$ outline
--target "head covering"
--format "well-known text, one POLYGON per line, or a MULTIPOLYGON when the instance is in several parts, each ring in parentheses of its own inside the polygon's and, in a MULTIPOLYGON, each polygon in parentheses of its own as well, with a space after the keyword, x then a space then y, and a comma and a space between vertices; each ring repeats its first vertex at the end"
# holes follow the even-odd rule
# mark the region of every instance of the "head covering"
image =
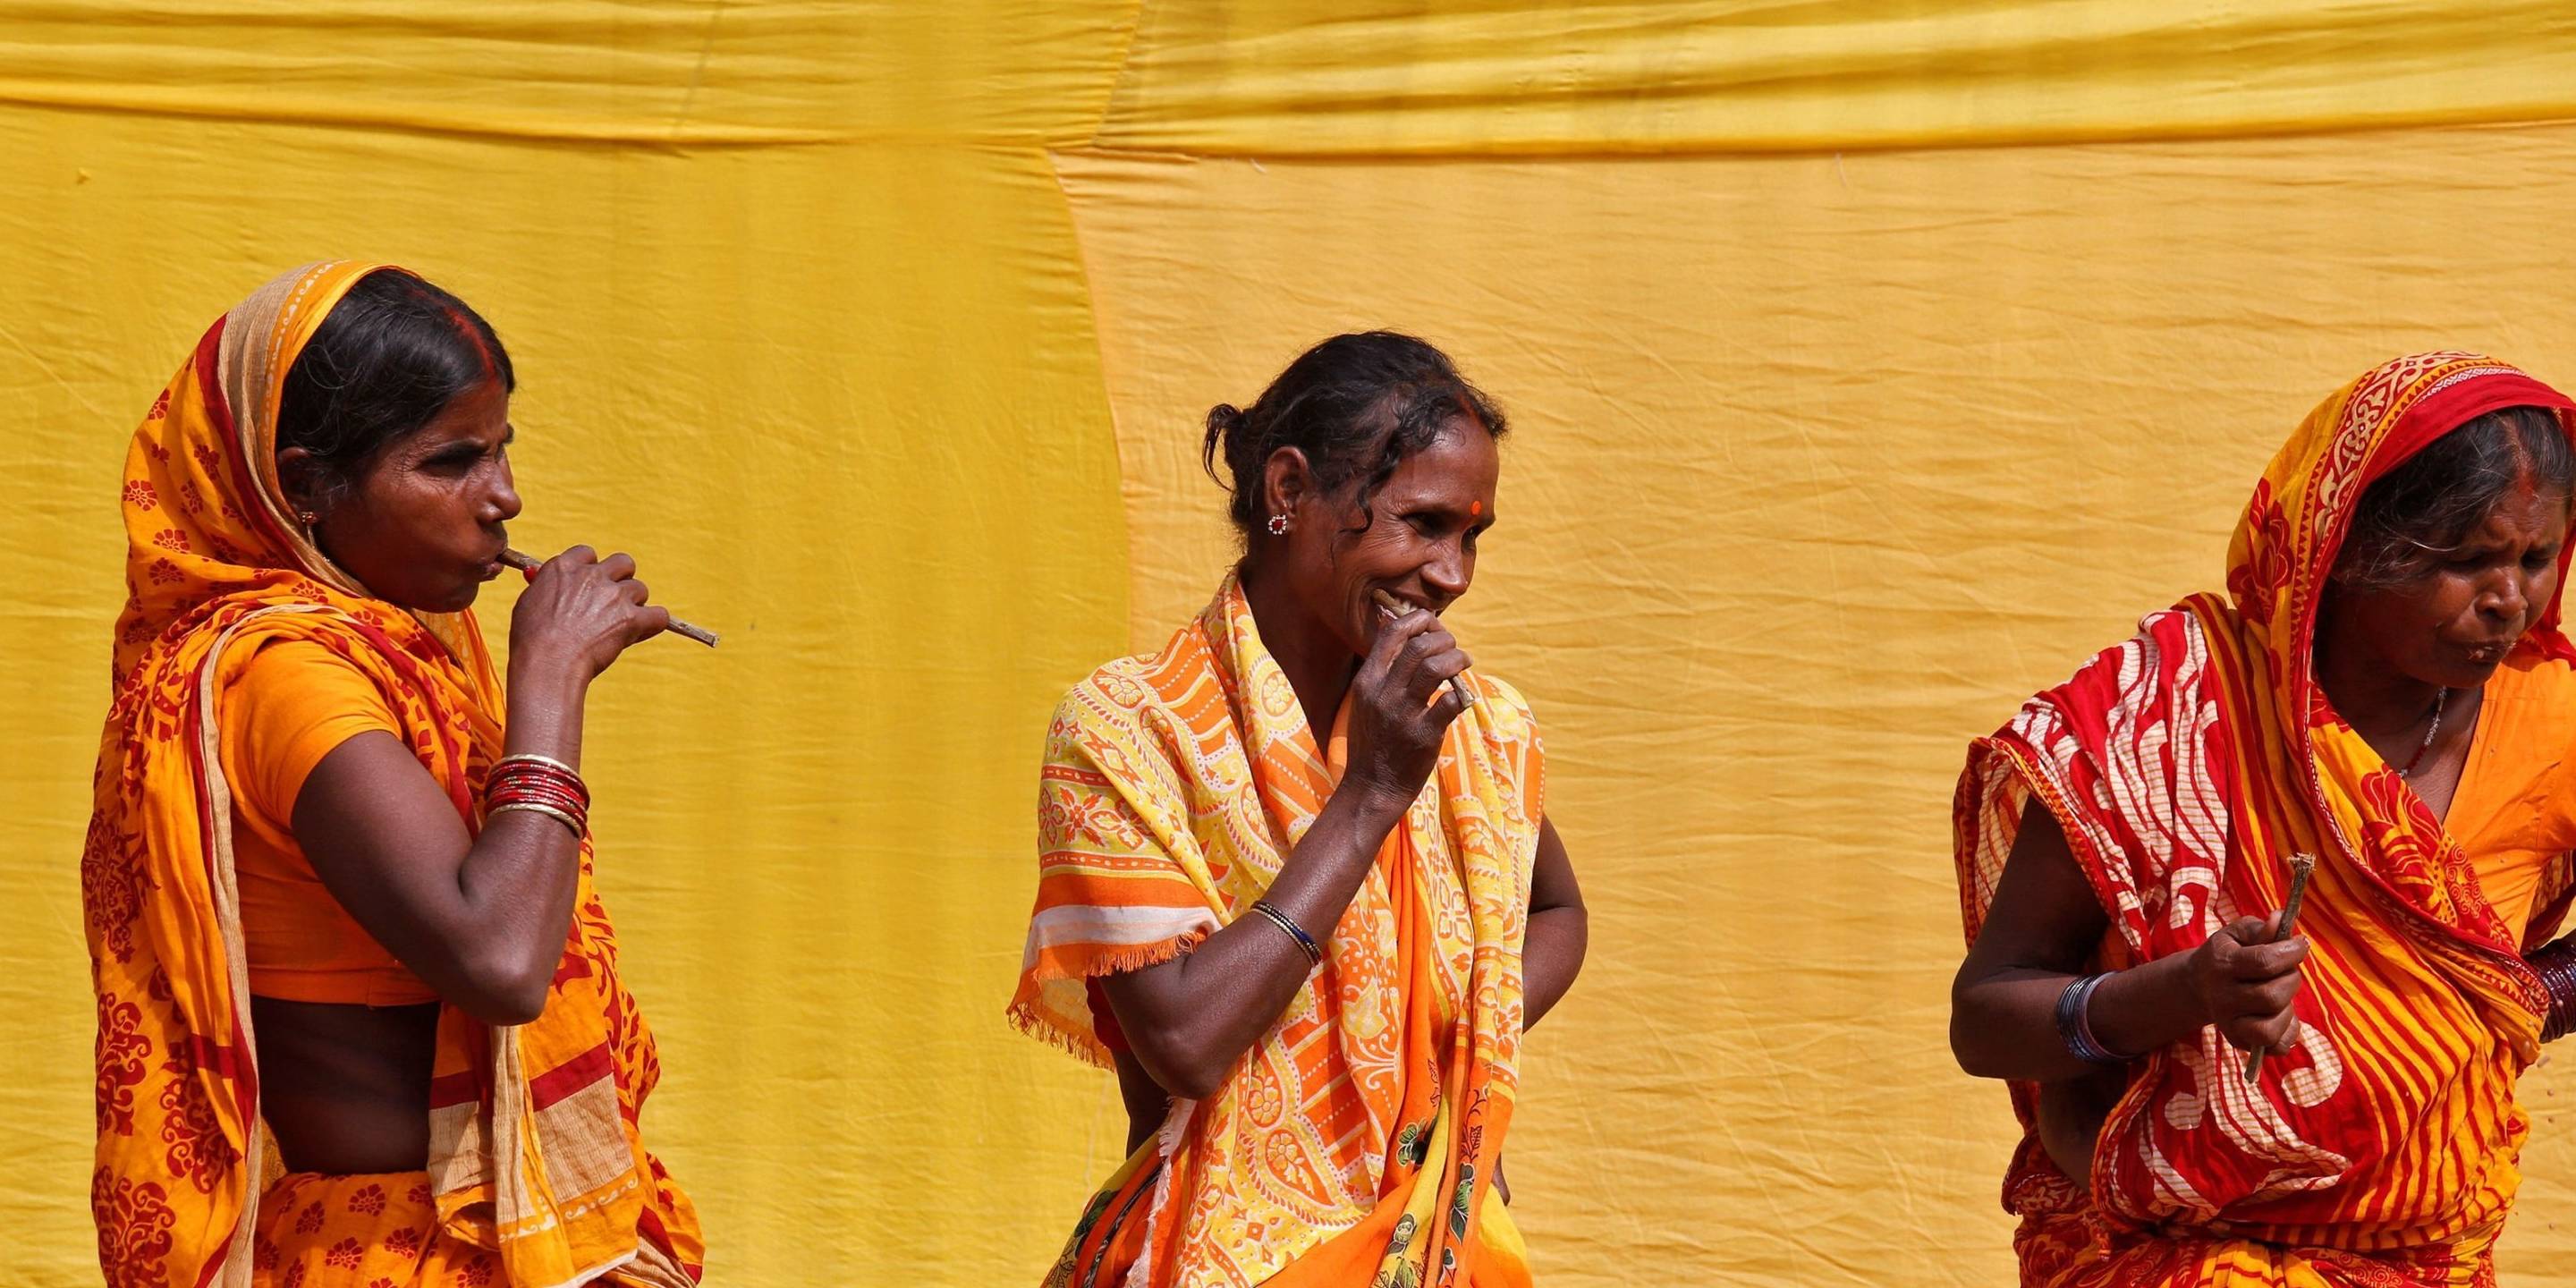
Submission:
MULTIPOLYGON (((2518 369, 2479 354, 2428 352, 2385 363, 2324 400, 2281 448, 2257 486, 2231 545, 2227 595, 2199 595, 2142 623, 2140 634, 2026 704, 2010 725, 1974 745, 1957 796, 1957 860, 1968 939, 1981 929, 2028 801, 2050 810, 2111 924, 2101 958, 2105 970, 2190 951, 2231 920, 2280 907, 2291 854, 2320 859, 2298 928, 2309 940, 2297 1051, 2265 1061, 2259 1084, 2245 1084, 2238 1053, 2212 1027, 2130 1064, 2129 1087, 2100 1130, 2086 1196, 2027 1137, 2007 1181, 2007 1205, 2041 1223, 2024 1227, 2025 1278, 2053 1256, 2075 1257, 2096 1235, 2143 1257, 2190 1256, 2193 1242, 2258 1259, 2263 1246, 2477 1261, 2510 1204, 2526 1120, 2513 1098, 2514 1079, 2534 1056, 2547 998, 2520 957, 2521 935, 2487 906, 2468 856, 2406 783, 2334 710, 2316 681, 2312 650, 2320 603, 2359 502, 2369 485, 2466 421, 2509 406, 2545 407, 2566 427, 2576 404, 2518 369), (2101 1221, 2099 1232, 2043 1223, 2076 1212, 2101 1221)), ((2553 596, 2506 665, 2565 667, 2573 657, 2553 596)), ((2013 1101, 2033 1127, 2035 1088, 2016 1083, 2013 1101)))
MULTIPOLYGON (((303 266, 269 283, 211 327, 135 432, 122 487, 129 599, 116 628, 112 688, 81 872, 98 1013, 96 1165, 92 1191, 103 1271, 111 1285, 248 1285, 256 1201, 267 1160, 232 845, 231 795, 217 751, 229 683, 263 642, 285 637, 322 643, 370 677, 385 695, 414 750, 472 829, 480 830, 480 786, 501 745, 502 689, 471 615, 415 614, 371 597, 294 522, 275 471, 280 391, 297 355, 353 284, 387 265, 346 261, 303 266)), ((575 922, 543 1015, 530 1025, 490 1030, 451 1007, 440 1018, 431 1116, 431 1178, 443 1224, 498 1251, 511 1283, 553 1285, 627 1265, 635 1282, 680 1284, 700 1254, 685 1200, 655 1177, 632 1124, 651 1080, 651 1040, 614 977, 614 943, 590 885, 587 840, 575 922)))
MULTIPOLYGON (((2477 354, 2440 352, 2414 355, 2383 364, 2338 392, 2311 412, 2267 468, 2231 541, 2227 583, 2236 607, 2260 638, 2253 642, 2284 666, 2280 696, 2295 709, 2305 709, 2313 684, 2312 642, 2323 594, 2361 499, 2369 487, 2448 433, 2485 414, 2521 405, 2557 412, 2563 426, 2570 414, 2568 398, 2512 366, 2477 354)), ((2551 657, 2576 658, 2560 626, 2560 603, 2555 597, 2523 640, 2524 646, 2551 657)), ((2562 548, 2559 558, 2563 575, 2571 550, 2562 548)))

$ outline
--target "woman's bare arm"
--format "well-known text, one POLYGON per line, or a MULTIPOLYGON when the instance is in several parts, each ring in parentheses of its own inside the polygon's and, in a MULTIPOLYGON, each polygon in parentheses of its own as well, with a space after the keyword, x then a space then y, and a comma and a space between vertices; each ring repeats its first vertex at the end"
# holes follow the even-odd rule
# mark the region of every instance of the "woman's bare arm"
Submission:
MULTIPOLYGON (((446 793, 399 738, 373 730, 351 737, 323 757, 307 777, 292 810, 291 829, 326 889, 368 933, 445 1000, 488 1024, 522 1024, 539 1014, 565 945, 577 881, 579 838, 553 817, 521 810, 494 815, 472 836, 446 793)), ((625 648, 664 629, 668 612, 645 604, 646 591, 623 554, 599 561, 578 547, 541 568, 514 611, 505 754, 536 754, 579 767, 584 703, 590 682, 625 648)))
POLYGON ((1565 847, 1550 821, 1542 821, 1532 878, 1529 917, 1523 955, 1525 995, 1524 1028, 1533 1027, 1564 997, 1581 969, 1588 945, 1588 919, 1582 896, 1565 847))
MULTIPOLYGON (((2035 800, 2028 806, 1984 925, 1954 980, 1951 1042, 1962 1069, 1976 1076, 2048 1082, 2082 1078, 2100 1068, 2071 1054, 2054 1018, 2059 997, 2092 955, 2109 925, 2054 816, 2035 800)), ((2140 1053, 2177 1041, 2216 1021, 2239 1048, 2287 1049, 2297 1035, 2291 1002, 2301 984, 2297 969, 2307 950, 2304 940, 2268 943, 2272 920, 2248 917, 2220 930, 2197 948, 2110 975, 2090 997, 2089 1016, 2093 1034, 2114 1052, 2140 1053)))

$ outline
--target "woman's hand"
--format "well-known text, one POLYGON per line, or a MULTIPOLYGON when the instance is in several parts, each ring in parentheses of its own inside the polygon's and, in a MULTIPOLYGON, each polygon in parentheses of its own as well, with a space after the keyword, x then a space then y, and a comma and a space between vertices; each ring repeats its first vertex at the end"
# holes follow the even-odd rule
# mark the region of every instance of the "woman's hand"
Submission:
POLYGON ((1448 725, 1464 710, 1465 700, 1445 682, 1469 669, 1470 659, 1432 613, 1419 609, 1385 621, 1353 680, 1351 712, 1348 728, 1349 781, 1372 793, 1380 802, 1399 808, 1411 805, 1437 763, 1440 745, 1448 725))
MULTIPOLYGON (((1337 790, 1283 864, 1264 899, 1319 941, 1330 937, 1392 828, 1399 825, 1436 764, 1443 733, 1465 704, 1444 682, 1468 668, 1469 660, 1433 614, 1419 610, 1385 622, 1353 679, 1348 729, 1350 766, 1337 790)), ((1234 1063, 1284 1011, 1314 968, 1297 942, 1263 916, 1251 914, 1212 933, 1195 950, 1157 965, 1105 976, 1101 983, 1142 1072, 1166 1093, 1186 1099, 1200 1099, 1220 1088, 1234 1063)))
POLYGON ((669 610, 649 604, 647 586, 635 577, 635 561, 621 552, 600 560, 590 547, 577 545, 541 565, 513 608, 510 657, 514 673, 526 667, 551 669, 578 683, 586 683, 606 669, 627 648, 668 628, 669 610))
POLYGON ((2182 977, 2202 1015, 2234 1046, 2246 1051, 2267 1050, 2284 1054, 2295 1047, 2299 1028, 2292 1002, 2304 984, 2298 968, 2308 952, 2306 940, 2296 937, 2277 943, 2271 941, 2281 918, 2277 912, 2266 918, 2243 917, 2218 930, 2191 953, 2182 977))

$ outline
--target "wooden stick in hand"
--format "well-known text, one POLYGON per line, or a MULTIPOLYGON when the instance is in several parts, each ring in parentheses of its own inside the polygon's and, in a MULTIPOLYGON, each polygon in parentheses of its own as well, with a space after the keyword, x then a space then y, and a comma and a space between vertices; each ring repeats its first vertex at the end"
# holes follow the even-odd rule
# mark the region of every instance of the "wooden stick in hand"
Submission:
MULTIPOLYGON (((1372 590, 1373 598, 1380 607, 1391 614, 1401 615, 1414 610, 1414 605, 1409 604, 1382 588, 1372 590)), ((1465 706, 1473 706, 1474 698, 1463 673, 1449 677, 1447 682, 1465 706)))
MULTIPOLYGON (((683 620, 674 615, 669 620, 669 630, 710 647, 716 646, 719 639, 717 634, 683 620)), ((540 560, 514 549, 505 549, 500 556, 500 562, 531 577, 542 564, 540 560)))
MULTIPOLYGON (((2301 853, 2292 856, 2288 861, 2291 877, 2289 891, 2283 906, 2281 921, 2271 942, 2277 943, 2289 939, 2293 934, 2305 889, 2313 871, 2316 861, 2312 855, 2301 853)), ((2244 1065, 2243 1077, 2246 1083, 2253 1084, 2257 1079, 2266 1050, 2259 1049, 2250 1053, 2244 1065)))

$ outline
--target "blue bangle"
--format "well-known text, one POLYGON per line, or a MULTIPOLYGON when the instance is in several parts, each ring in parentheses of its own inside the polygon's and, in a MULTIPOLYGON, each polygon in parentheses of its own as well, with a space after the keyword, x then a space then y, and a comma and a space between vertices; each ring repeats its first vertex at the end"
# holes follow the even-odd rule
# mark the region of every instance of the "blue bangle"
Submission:
POLYGON ((2055 1009, 2056 1025, 2069 1053, 2088 1064, 2124 1064, 2129 1058, 2111 1051, 2096 1038, 2089 1025, 2089 1003, 2094 992, 2112 973, 2103 972, 2072 980, 2060 994, 2055 1009))
POLYGON ((1264 899, 1258 899, 1252 906, 1252 911, 1262 914, 1291 937, 1308 958, 1311 965, 1319 965, 1323 957, 1323 950, 1311 936, 1291 918, 1264 899))

